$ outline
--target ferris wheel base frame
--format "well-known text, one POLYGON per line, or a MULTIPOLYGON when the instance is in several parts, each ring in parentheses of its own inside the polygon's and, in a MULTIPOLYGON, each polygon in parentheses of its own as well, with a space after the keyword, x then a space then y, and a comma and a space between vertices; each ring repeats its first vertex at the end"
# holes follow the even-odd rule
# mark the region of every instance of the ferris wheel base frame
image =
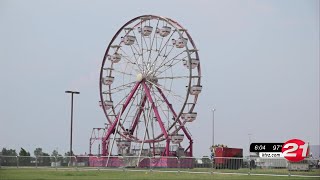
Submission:
MULTIPOLYGON (((102 156, 112 155, 110 151, 109 153, 108 142, 109 144, 111 134, 116 132, 116 127, 118 123, 119 120, 120 122, 120 116, 126 109, 132 98, 139 87, 140 86, 142 86, 145 91, 146 95, 146 100, 150 102, 152 104, 152 108, 155 114, 160 127, 165 138, 166 143, 165 150, 166 151, 162 152, 161 156, 174 156, 171 154, 173 154, 170 150, 170 143, 171 139, 166 130, 160 116, 156 106, 155 107, 154 102, 151 95, 149 87, 146 84, 145 80, 143 80, 136 82, 136 83, 126 100, 123 106, 121 111, 116 118, 116 119, 108 129, 108 130, 102 140, 102 156)), ((193 140, 188 132, 185 128, 186 127, 182 126, 182 130, 188 139, 189 141, 189 145, 184 151, 185 156, 190 157, 194 156, 193 155, 193 150, 192 146, 193 144, 193 140)), ((172 107, 172 106, 159 87, 156 87, 164 101, 170 109, 176 118, 178 116, 172 107)), ((155 145, 154 147, 155 142, 150 142, 153 143, 153 156, 155 156, 155 145)), ((178 120, 178 124, 182 125, 182 121, 178 120)), ((138 119, 135 120, 138 121, 138 119)))

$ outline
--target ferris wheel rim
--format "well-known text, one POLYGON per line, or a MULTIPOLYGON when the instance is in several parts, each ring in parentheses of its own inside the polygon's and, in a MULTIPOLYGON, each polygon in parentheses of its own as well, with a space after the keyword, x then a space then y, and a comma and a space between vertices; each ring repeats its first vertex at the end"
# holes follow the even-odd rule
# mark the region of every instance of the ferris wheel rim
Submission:
MULTIPOLYGON (((103 87, 102 81, 103 75, 103 70, 105 63, 107 60, 108 52, 109 52, 112 45, 119 35, 124 29, 125 27, 129 25, 135 21, 144 17, 153 17, 153 19, 158 18, 164 20, 172 26, 178 29, 179 27, 182 28, 182 26, 178 23, 177 22, 172 20, 172 19, 161 16, 149 15, 144 15, 133 18, 122 26, 116 33, 113 37, 108 46, 105 52, 105 53, 101 67, 100 72, 100 79, 99 83, 100 95, 100 99, 102 103, 104 99, 103 96, 102 86, 103 87)), ((184 101, 183 106, 179 111, 179 115, 176 118, 174 122, 169 129, 166 130, 170 131, 173 128, 180 118, 187 103, 189 96, 190 96, 188 92, 189 92, 191 84, 192 70, 193 69, 189 68, 189 77, 188 90, 186 93, 185 103, 184 101)), ((102 108, 109 123, 112 123, 106 109, 104 107, 102 108)), ((196 50, 196 47, 189 33, 186 30, 186 33, 191 43, 196 50)), ((198 70, 199 76, 197 84, 200 84, 201 78, 200 61, 199 63, 198 70)), ((187 46, 185 47, 187 51, 189 63, 191 59, 188 47, 187 46)), ((194 102, 198 101, 197 100, 199 95, 194 95, 194 102)), ((153 140, 161 139, 162 136, 163 138, 163 133, 161 136, 161 134, 156 138, 153 140)), ((182 37, 181 31, 177 30, 178 34, 182 37)), ((194 108, 196 103, 194 103, 194 104, 191 109, 191 112, 194 108)), ((120 121, 120 125, 123 130, 125 130, 120 121)), ((198 52, 194 52, 196 53, 196 57, 199 58, 198 52)), ((109 96, 110 100, 112 100, 112 97, 110 93, 109 96)), ((178 128, 178 132, 182 128, 181 126, 178 128)), ((110 84, 109 86, 109 90, 111 88, 110 84)), ((115 110, 115 108, 112 109, 115 110)))

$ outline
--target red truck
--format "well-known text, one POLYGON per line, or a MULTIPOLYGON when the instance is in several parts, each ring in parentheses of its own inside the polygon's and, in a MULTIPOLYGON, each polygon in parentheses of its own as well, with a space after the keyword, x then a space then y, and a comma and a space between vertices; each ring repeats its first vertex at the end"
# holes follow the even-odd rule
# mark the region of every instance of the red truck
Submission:
POLYGON ((216 169, 226 169, 224 168, 231 169, 238 169, 242 166, 243 160, 243 149, 237 148, 220 147, 216 147, 215 149, 214 158, 214 164, 216 169))

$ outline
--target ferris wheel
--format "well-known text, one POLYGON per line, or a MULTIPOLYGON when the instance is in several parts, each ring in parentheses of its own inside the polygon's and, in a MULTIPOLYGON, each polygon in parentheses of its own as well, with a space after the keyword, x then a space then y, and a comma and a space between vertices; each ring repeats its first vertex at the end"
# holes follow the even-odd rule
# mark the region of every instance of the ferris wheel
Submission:
POLYGON ((135 18, 124 24, 116 33, 107 47, 102 63, 100 74, 100 104, 105 114, 107 122, 106 133, 102 141, 102 155, 106 156, 112 154, 113 148, 117 146, 118 154, 126 155, 134 153, 133 151, 139 149, 139 156, 143 153, 150 155, 172 156, 172 151, 169 144, 177 145, 180 154, 187 156, 192 156, 192 149, 193 139, 187 127, 196 119, 197 115, 195 109, 197 102, 198 96, 202 89, 201 82, 201 78, 200 61, 197 49, 188 31, 177 22, 169 18, 152 15, 144 15, 135 18), (188 142, 184 149, 183 145, 184 142, 188 142))

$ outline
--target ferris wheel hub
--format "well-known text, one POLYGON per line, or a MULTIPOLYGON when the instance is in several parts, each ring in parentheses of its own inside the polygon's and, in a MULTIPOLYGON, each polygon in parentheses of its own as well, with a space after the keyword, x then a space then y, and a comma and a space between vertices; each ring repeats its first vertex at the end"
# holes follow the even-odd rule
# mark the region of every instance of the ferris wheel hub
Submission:
POLYGON ((138 73, 136 77, 137 81, 137 82, 141 82, 144 78, 142 74, 143 73, 138 73))
POLYGON ((137 83, 138 82, 140 82, 144 80, 149 82, 156 83, 158 82, 158 78, 154 75, 153 71, 150 71, 146 73, 138 73, 136 76, 137 83))

